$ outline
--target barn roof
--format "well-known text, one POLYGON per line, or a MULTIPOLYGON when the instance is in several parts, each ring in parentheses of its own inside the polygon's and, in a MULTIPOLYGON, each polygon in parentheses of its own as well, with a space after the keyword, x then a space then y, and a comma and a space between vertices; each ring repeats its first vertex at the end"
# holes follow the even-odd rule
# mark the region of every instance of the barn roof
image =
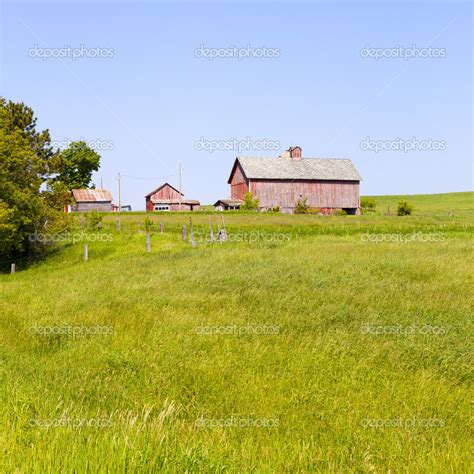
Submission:
POLYGON ((145 197, 149 197, 151 196, 166 186, 170 187, 171 188, 175 191, 183 196, 185 195, 182 193, 180 193, 180 191, 166 182, 155 189, 146 195, 145 197))
POLYGON ((76 202, 112 202, 112 195, 110 191, 106 189, 102 189, 73 189, 72 192, 74 198, 76 202))
POLYGON ((250 179, 280 179, 303 180, 329 180, 352 181, 360 181, 361 178, 350 159, 316 158, 303 158, 296 160, 289 157, 258 157, 241 156, 237 157, 228 182, 230 183, 231 178, 238 161, 241 166, 246 177, 250 179))

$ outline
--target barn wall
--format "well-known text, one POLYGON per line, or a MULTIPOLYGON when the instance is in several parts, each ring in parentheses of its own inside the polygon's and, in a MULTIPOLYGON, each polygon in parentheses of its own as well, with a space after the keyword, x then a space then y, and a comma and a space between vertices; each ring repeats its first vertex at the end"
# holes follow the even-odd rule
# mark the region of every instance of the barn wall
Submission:
POLYGON ((151 196, 153 200, 157 201, 161 199, 177 200, 182 199, 182 195, 171 187, 167 185, 166 185, 154 194, 151 196))
MULTIPOLYGON (((181 203, 181 211, 199 211, 200 209, 200 205, 198 204, 189 204, 181 203)), ((172 212, 176 212, 180 211, 180 207, 178 203, 169 204, 167 203, 163 203, 170 206, 170 211, 172 212)), ((154 211, 154 204, 150 202, 152 201, 147 201, 147 205, 146 210, 149 211, 154 211)))
POLYGON ((231 189, 231 199, 237 199, 244 200, 244 196, 248 189, 248 184, 241 167, 238 163, 230 181, 231 189))
POLYGON ((258 191, 258 187, 257 182, 253 181, 250 180, 249 183, 248 189, 249 189, 253 196, 254 197, 258 196, 256 194, 258 191))
POLYGON ((154 210, 154 206, 150 199, 151 198, 147 196, 146 199, 146 211, 152 211, 154 210))
MULTIPOLYGON (((194 205, 181 203, 181 211, 198 211, 200 210, 200 206, 198 205, 194 205)), ((171 204, 170 207, 170 211, 176 212, 179 211, 179 204, 171 204)))
POLYGON ((82 203, 77 203, 77 212, 88 212, 94 210, 101 212, 112 212, 112 203, 110 202, 80 202, 82 203))
POLYGON ((359 208, 359 182, 355 181, 348 182, 340 181, 295 181, 279 180, 257 181, 251 181, 251 188, 254 196, 259 198, 260 202, 260 207, 270 207, 279 206, 282 208, 294 208, 296 203, 300 196, 307 198, 308 205, 312 207, 329 208, 359 208))

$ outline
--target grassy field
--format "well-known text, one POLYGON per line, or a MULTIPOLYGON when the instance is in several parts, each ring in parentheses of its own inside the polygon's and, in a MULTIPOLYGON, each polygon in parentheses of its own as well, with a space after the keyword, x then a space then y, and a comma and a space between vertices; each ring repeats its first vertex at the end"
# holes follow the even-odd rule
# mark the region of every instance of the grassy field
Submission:
POLYGON ((76 217, 77 228, 60 251, 41 262, 19 263, 19 273, 0 275, 0 405, 0 472, 383 472, 472 473, 470 426, 472 386, 473 217, 474 192, 442 195, 377 198, 377 211, 374 215, 332 217, 304 215, 225 213, 228 242, 222 243, 208 241, 210 216, 216 233, 219 214, 193 214, 196 247, 181 238, 181 229, 191 214, 154 214, 150 254, 146 253, 144 214, 121 214, 121 232, 116 230, 116 215, 106 215, 100 232, 88 233, 76 217), (416 206, 414 215, 403 217, 379 215, 404 197, 416 206), (89 261, 83 262, 83 243, 89 243, 89 261), (159 232, 159 221, 164 223, 164 234, 159 232))

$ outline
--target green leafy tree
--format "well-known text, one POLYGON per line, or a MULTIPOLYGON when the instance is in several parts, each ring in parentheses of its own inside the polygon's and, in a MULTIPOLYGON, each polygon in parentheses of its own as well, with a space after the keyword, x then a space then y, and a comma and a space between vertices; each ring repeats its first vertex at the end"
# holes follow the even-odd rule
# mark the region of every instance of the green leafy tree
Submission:
POLYGON ((2 120, 2 128, 11 132, 14 130, 19 132, 38 159, 41 166, 40 170, 43 177, 54 171, 54 162, 58 155, 58 151, 54 151, 52 147, 49 130, 38 131, 36 128, 37 124, 37 119, 34 114, 33 109, 23 103, 16 103, 0 98, 0 106, 4 112, 2 120))
POLYGON ((0 211, 2 218, 2 240, 1 249, 3 255, 10 255, 28 252, 33 244, 26 238, 33 232, 38 224, 46 220, 47 210, 42 199, 40 189, 43 180, 41 176, 44 171, 45 158, 32 147, 31 138, 35 133, 31 130, 26 134, 21 122, 17 127, 18 119, 10 115, 17 108, 9 107, 3 99, 0 103, 0 211))
POLYGON ((59 211, 63 209, 67 204, 71 204, 74 200, 73 199, 72 194, 67 185, 66 185, 60 181, 57 181, 51 178, 48 182, 47 189, 43 192, 43 196, 48 206, 59 211))
POLYGON ((0 252, 2 257, 7 258, 35 254, 44 249, 44 244, 32 238, 37 232, 44 232, 45 228, 52 229, 64 216, 50 207, 41 188, 52 169, 52 164, 57 156, 50 147, 49 131, 36 131, 36 119, 31 108, 24 105, 7 102, 4 98, 0 98, 0 252))
POLYGON ((244 196, 244 202, 242 206, 241 205, 241 209, 246 210, 257 210, 259 207, 259 199, 257 198, 254 199, 252 194, 251 192, 247 192, 244 196))
POLYGON ((100 155, 93 150, 83 141, 71 142, 67 149, 61 151, 57 166, 58 174, 54 177, 53 182, 60 182, 70 190, 77 189, 87 188, 91 186, 91 180, 93 172, 98 170, 100 165, 100 155))
POLYGON ((8 207, 6 203, 0 200, 0 255, 9 255, 10 251, 15 245, 16 236, 18 231, 18 225, 15 221, 14 216, 15 218, 14 211, 8 207))

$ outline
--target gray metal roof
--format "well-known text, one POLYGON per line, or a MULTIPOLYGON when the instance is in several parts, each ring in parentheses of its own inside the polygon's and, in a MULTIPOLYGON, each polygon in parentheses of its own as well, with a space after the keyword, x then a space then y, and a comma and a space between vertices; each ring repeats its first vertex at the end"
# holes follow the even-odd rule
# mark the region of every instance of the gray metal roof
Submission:
POLYGON ((237 159, 242 167, 247 178, 254 179, 282 179, 305 180, 330 180, 359 181, 362 179, 350 159, 316 158, 301 158, 300 160, 287 157, 257 157, 239 156, 237 159))
POLYGON ((112 202, 112 195, 110 191, 106 189, 101 189, 73 189, 72 192, 74 199, 78 202, 112 202))
POLYGON ((221 199, 215 202, 214 205, 214 206, 218 206, 220 202, 226 205, 233 206, 241 205, 245 202, 244 201, 237 199, 221 199))

